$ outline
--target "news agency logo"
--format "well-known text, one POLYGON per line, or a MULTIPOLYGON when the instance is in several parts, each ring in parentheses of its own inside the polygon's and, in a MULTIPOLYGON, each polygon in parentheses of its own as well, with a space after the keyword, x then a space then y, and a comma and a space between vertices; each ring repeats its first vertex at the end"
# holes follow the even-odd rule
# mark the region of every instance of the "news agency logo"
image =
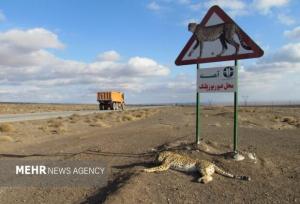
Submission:
POLYGON ((15 168, 16 175, 103 175, 106 168, 102 167, 89 167, 85 166, 77 167, 61 167, 57 166, 53 167, 49 167, 44 165, 16 165, 16 170, 15 168))
POLYGON ((84 186, 89 187, 101 187, 106 185, 108 181, 108 175, 109 171, 106 163, 100 160, 53 160, 46 160, 48 159, 40 160, 9 159, 4 160, 0 160, 0 187, 70 187, 80 187, 84 186))

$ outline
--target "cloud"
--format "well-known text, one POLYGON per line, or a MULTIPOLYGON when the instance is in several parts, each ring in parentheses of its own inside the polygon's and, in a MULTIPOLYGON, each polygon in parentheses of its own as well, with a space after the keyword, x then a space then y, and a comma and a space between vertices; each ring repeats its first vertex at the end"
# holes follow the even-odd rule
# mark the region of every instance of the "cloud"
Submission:
POLYGON ((254 0, 253 3, 254 7, 263 13, 269 13, 272 8, 277 7, 277 8, 280 7, 286 6, 289 2, 289 0, 254 0))
POLYGON ((249 95, 252 101, 268 101, 266 102, 276 101, 281 102, 289 100, 300 100, 296 93, 300 92, 300 87, 296 85, 298 78, 300 74, 300 63, 298 62, 290 63, 292 62, 267 62, 265 63, 259 62, 255 64, 248 66, 247 69, 243 68, 240 72, 239 77, 240 94, 249 95))
POLYGON ((263 62, 269 62, 276 63, 280 62, 291 63, 300 62, 300 43, 289 43, 283 46, 272 54, 264 59, 263 62))
POLYGON ((6 19, 6 17, 4 13, 2 13, 4 12, 0 10, 0 22, 4 22, 6 19))
MULTIPOLYGON (((206 9, 206 10, 215 5, 217 5, 224 9, 228 10, 229 15, 232 16, 232 17, 245 15, 249 13, 247 6, 242 0, 210 0, 208 1, 201 1, 198 3, 191 3, 191 1, 188 5, 188 8, 194 11, 198 11, 201 9, 206 9)), ((196 20, 195 18, 189 18, 191 19, 184 20, 182 24, 184 25, 188 25, 188 23, 193 22, 197 22, 198 24, 200 20, 196 20)))
POLYGON ((57 48, 59 49, 64 47, 64 46, 58 39, 57 35, 43 28, 35 28, 33 29, 23 30, 15 29, 0 33, 0 41, 2 45, 7 46, 13 47, 18 49, 27 50, 36 50, 46 48, 57 48))
POLYGON ((126 60, 120 61, 120 54, 113 50, 102 53, 100 53, 94 62, 86 62, 61 58, 49 52, 49 48, 56 49, 60 49, 65 46, 59 41, 58 36, 50 31, 39 28, 25 30, 11 30, 0 33, 0 82, 1 86, 0 91, 0 100, 4 101, 8 101, 12 100, 17 101, 44 101, 52 95, 51 101, 60 101, 65 102, 69 100, 82 100, 79 98, 84 98, 84 100, 94 101, 94 95, 89 91, 102 90, 117 90, 134 92, 138 93, 150 87, 159 78, 161 79, 168 76, 170 72, 169 68, 161 64, 150 58, 138 56, 134 56, 126 60), (77 92, 81 92, 80 96, 77 92))
POLYGON ((155 11, 161 10, 161 7, 157 2, 153 1, 151 2, 147 5, 148 10, 149 9, 155 11))
POLYGON ((198 2, 200 3, 194 3, 189 5, 189 8, 192 10, 196 11, 200 10, 203 5, 202 6, 202 2, 198 2))
POLYGON ((300 39, 300 26, 296 27, 292 30, 288 30, 284 31, 284 35, 289 38, 292 39, 300 40, 298 39, 300 39))
POLYGON ((3 67, 3 65, 12 67, 25 66, 33 66, 37 65, 46 64, 53 61, 55 57, 45 50, 51 48, 56 49, 60 49, 64 47, 64 46, 58 39, 57 35, 49 31, 42 28, 36 28, 34 29, 23 30, 15 29, 4 32, 0 32, 0 45, 1 43, 0 52, 0 63, 3 67))
POLYGON ((178 3, 181 4, 185 5, 186 4, 190 4, 191 2, 191 0, 177 0, 178 3))
POLYGON ((205 4, 206 7, 210 7, 214 5, 218 5, 223 8, 233 10, 243 10, 246 6, 246 5, 243 1, 239 0, 209 0, 211 1, 207 1, 205 4))
POLYGON ((127 66, 128 73, 131 72, 140 76, 165 76, 169 74, 169 72, 170 72, 168 68, 164 66, 159 64, 153 60, 148 58, 138 57, 134 57, 129 59, 127 66))
POLYGON ((109 79, 109 78, 113 80, 117 78, 143 77, 166 76, 170 73, 169 68, 159 64, 155 61, 149 58, 141 57, 132 57, 126 62, 104 61, 100 61, 91 63, 86 65, 84 69, 83 74, 90 76, 91 75, 97 75, 103 78, 109 79))
POLYGON ((249 95, 252 101, 269 101, 273 100, 278 101, 299 100, 299 97, 294 94, 291 94, 291 92, 295 93, 300 92, 300 87, 296 85, 299 80, 298 79, 300 75, 300 43, 292 44, 291 43, 283 46, 274 52, 269 54, 263 58, 258 60, 254 63, 246 66, 247 67, 242 66, 239 73, 239 77, 240 93, 244 95, 249 95))
MULTIPOLYGON (((203 3, 203 4, 206 9, 210 8, 212 6, 217 5, 226 10, 228 10, 228 12, 231 16, 236 17, 234 16, 239 16, 248 14, 247 5, 244 1, 240 0, 210 0, 203 3)), ((200 6, 201 6, 201 4, 197 4, 200 6)), ((195 5, 197 5, 196 3, 195 5)))
POLYGON ((291 25, 295 24, 296 21, 292 17, 285 14, 279 14, 278 13, 277 18, 279 21, 281 23, 285 25, 291 25))
MULTIPOLYGON (((287 75, 300 75, 300 43, 298 44, 286 44, 276 51, 268 56, 264 58, 259 60, 254 64, 247 66, 248 68, 242 67, 240 74, 240 82, 243 89, 248 91, 252 93, 252 96, 256 92, 261 92, 262 90, 266 92, 275 90, 282 85, 279 81, 287 78, 287 75)), ((290 78, 290 84, 296 82, 290 78)), ((277 94, 282 95, 282 92, 277 94)))
POLYGON ((102 61, 118 61, 120 58, 119 52, 118 54, 116 51, 112 50, 109 51, 107 51, 98 55, 97 58, 97 60, 102 61))

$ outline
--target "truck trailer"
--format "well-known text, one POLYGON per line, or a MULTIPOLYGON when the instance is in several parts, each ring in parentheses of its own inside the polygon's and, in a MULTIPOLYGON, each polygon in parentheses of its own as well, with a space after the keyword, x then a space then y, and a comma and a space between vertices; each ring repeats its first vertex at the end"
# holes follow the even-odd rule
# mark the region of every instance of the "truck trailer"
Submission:
POLYGON ((99 103, 99 109, 102 110, 124 110, 125 106, 124 97, 124 93, 115 91, 112 91, 108 92, 98 92, 97 95, 97 100, 99 103))

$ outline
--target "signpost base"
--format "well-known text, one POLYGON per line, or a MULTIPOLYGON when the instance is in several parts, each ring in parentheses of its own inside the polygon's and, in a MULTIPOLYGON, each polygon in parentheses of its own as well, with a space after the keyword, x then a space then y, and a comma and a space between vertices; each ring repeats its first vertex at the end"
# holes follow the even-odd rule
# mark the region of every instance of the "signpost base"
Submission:
POLYGON ((242 155, 236 152, 234 152, 232 159, 236 161, 241 161, 245 159, 246 158, 242 155))

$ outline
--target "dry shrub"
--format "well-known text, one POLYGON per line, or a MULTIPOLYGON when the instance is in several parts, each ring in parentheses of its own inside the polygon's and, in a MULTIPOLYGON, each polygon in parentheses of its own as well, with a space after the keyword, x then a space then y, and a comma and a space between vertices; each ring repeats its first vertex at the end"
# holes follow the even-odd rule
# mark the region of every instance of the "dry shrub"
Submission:
POLYGON ((154 109, 145 109, 141 110, 134 110, 129 112, 131 113, 124 114, 123 112, 123 116, 117 118, 117 122, 119 120, 120 122, 125 121, 129 121, 140 120, 148 117, 155 114, 155 113, 159 112, 158 110, 154 109))
POLYGON ((272 119, 271 117, 271 121, 276 122, 280 122, 280 117, 276 115, 275 116, 274 115, 272 119))
POLYGON ((68 127, 65 125, 58 127, 56 131, 58 132, 56 133, 64 133, 68 131, 68 127))
POLYGON ((89 118, 85 118, 84 122, 88 123, 92 123, 92 120, 89 118))
POLYGON ((141 111, 140 110, 140 114, 144 115, 140 118, 146 118, 151 116, 155 114, 160 112, 160 110, 156 109, 145 109, 141 111))
POLYGON ((48 127, 49 127, 51 132, 57 134, 63 133, 67 131, 68 130, 66 125, 63 121, 51 120, 49 121, 48 122, 48 127))
POLYGON ((9 123, 3 123, 1 124, 0 125, 0 131, 3 132, 11 132, 15 131, 15 129, 13 125, 9 123))
POLYGON ((294 126, 282 124, 276 124, 272 126, 271 125, 270 129, 281 130, 289 129, 293 129, 294 127, 294 126))
POLYGON ((93 122, 97 122, 98 121, 103 119, 93 118, 92 119, 93 122))
POLYGON ((281 122, 283 122, 287 123, 291 125, 296 125, 298 121, 297 120, 297 119, 291 116, 284 116, 286 117, 282 117, 281 122))
POLYGON ((99 119, 103 119, 104 118, 103 114, 97 114, 96 113, 95 118, 99 119))
POLYGON ((246 108, 244 109, 240 109, 245 111, 243 112, 250 113, 255 113, 257 111, 255 109, 251 108, 246 108))
POLYGON ((133 116, 140 119, 146 116, 142 113, 138 113, 133 116))
POLYGON ((61 121, 53 120, 52 121, 48 121, 49 127, 56 128, 58 128, 64 125, 65 124, 61 121))
POLYGON ((79 121, 80 119, 80 115, 76 114, 72 114, 72 115, 68 117, 71 123, 75 123, 79 121))
POLYGON ((116 120, 116 122, 123 122, 121 117, 117 117, 116 120))
POLYGON ((111 127, 110 125, 102 121, 97 121, 97 122, 90 124, 90 126, 95 127, 102 127, 106 128, 111 127))
POLYGON ((76 118, 80 117, 80 115, 75 113, 70 116, 68 117, 72 118, 76 118))
POLYGON ((14 139, 12 137, 8 136, 0 136, 0 142, 14 142, 14 139))
POLYGON ((38 128, 44 132, 49 132, 49 127, 45 125, 43 126, 41 126, 38 128))
POLYGON ((240 121, 245 122, 249 122, 249 119, 248 118, 243 116, 239 116, 238 119, 240 121))
POLYGON ((105 113, 105 115, 110 117, 111 116, 115 115, 115 113, 113 112, 107 112, 109 113, 105 113))
POLYGON ((135 117, 139 119, 145 118, 147 113, 148 112, 142 111, 137 111, 132 115, 135 117))
POLYGON ((62 134, 68 131, 68 130, 67 126, 60 126, 56 128, 51 130, 52 133, 57 134, 62 134))
POLYGON ((134 116, 130 114, 127 114, 122 116, 122 121, 132 121, 136 118, 134 116))

